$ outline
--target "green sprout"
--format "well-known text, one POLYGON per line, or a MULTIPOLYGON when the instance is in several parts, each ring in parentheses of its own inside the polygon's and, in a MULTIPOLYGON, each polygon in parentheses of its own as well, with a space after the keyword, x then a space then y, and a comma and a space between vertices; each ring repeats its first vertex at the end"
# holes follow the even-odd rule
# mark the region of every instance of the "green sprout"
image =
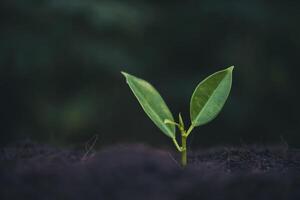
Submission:
POLYGON ((190 117, 191 121, 189 129, 185 129, 184 122, 180 112, 178 116, 178 122, 176 122, 170 110, 159 93, 151 84, 144 80, 124 72, 120 72, 124 75, 129 86, 145 112, 158 128, 166 135, 171 138, 178 151, 181 152, 181 164, 184 168, 187 164, 187 150, 186 143, 188 137, 194 128, 206 124, 215 118, 219 113, 223 107, 230 93, 232 82, 232 72, 234 68, 232 65, 231 67, 217 72, 209 76, 198 84, 191 98, 190 105, 190 117), (176 140, 176 127, 178 128, 181 134, 181 147, 176 140))

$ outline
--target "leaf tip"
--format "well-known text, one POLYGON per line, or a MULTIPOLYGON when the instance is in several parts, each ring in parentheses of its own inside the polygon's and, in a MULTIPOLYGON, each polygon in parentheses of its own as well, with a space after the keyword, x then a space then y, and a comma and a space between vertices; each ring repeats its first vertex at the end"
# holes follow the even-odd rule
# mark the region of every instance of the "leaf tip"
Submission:
POLYGON ((230 66, 230 67, 226 69, 231 72, 234 70, 234 66, 230 66))
POLYGON ((123 71, 121 71, 121 74, 125 76, 126 78, 129 74, 123 71))

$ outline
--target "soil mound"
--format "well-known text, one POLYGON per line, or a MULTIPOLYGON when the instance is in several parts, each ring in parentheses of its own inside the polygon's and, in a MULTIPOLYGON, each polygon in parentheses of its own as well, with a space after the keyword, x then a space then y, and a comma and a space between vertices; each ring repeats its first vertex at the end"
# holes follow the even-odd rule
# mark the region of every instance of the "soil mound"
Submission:
POLYGON ((45 145, 36 144, 29 141, 25 141, 0 149, 0 200, 26 199, 51 200, 70 199, 75 200, 92 199, 115 200, 225 200, 275 200, 300 199, 300 151, 283 147, 262 147, 250 146, 230 148, 223 147, 207 150, 198 150, 189 154, 189 166, 183 170, 177 162, 176 154, 142 145, 112 146, 84 158, 84 152, 72 150, 60 149, 45 145))

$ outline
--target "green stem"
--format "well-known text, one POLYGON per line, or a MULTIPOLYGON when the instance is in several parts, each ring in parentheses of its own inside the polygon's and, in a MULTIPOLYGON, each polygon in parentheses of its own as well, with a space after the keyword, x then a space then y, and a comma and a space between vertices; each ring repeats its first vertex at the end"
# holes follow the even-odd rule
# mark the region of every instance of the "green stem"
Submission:
POLYGON ((186 136, 190 136, 189 135, 192 131, 194 128, 194 127, 195 126, 191 125, 186 133, 186 136))
POLYGON ((187 150, 186 146, 187 136, 184 134, 182 134, 181 140, 182 146, 181 157, 181 161, 182 167, 185 167, 187 164, 187 150))
POLYGON ((181 133, 181 145, 180 147, 176 139, 177 138, 173 138, 173 142, 175 145, 178 151, 181 152, 181 163, 182 167, 186 167, 188 161, 187 160, 187 138, 188 136, 194 128, 194 127, 192 124, 187 131, 184 128, 184 126, 182 118, 180 114, 179 115, 179 123, 174 122, 169 120, 165 120, 164 123, 170 123, 175 125, 178 126, 179 129, 181 133))
POLYGON ((184 168, 187 164, 187 149, 186 145, 187 141, 187 138, 194 128, 194 127, 192 124, 186 132, 182 127, 181 130, 181 143, 182 147, 181 156, 181 163, 184 168))
POLYGON ((182 152, 182 149, 177 142, 176 138, 173 138, 173 143, 174 143, 176 147, 179 152, 182 152))

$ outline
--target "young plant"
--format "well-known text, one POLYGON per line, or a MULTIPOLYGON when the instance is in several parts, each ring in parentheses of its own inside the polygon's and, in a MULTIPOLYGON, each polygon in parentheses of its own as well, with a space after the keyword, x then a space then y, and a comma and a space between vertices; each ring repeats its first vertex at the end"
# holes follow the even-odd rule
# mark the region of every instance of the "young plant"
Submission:
POLYGON ((217 72, 209 76, 198 84, 191 98, 190 105, 190 118, 191 120, 190 127, 186 129, 180 112, 178 116, 178 122, 175 121, 173 116, 165 102, 156 89, 151 84, 144 80, 124 72, 120 72, 124 75, 129 86, 145 112, 158 128, 166 135, 171 138, 178 151, 181 152, 181 163, 184 168, 187 164, 187 150, 186 143, 188 137, 194 128, 205 124, 211 121, 219 114, 227 99, 231 90, 233 65, 228 68, 217 72), (176 127, 178 128, 181 134, 181 147, 176 140, 176 127))

